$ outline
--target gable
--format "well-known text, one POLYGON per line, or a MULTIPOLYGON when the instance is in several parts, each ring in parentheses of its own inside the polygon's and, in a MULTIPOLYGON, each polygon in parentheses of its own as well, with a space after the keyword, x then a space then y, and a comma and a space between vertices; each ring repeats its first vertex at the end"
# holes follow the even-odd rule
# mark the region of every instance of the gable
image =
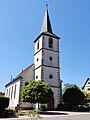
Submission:
POLYGON ((90 92, 90 78, 88 78, 85 83, 83 87, 82 86, 82 90, 84 90, 88 92, 90 92))

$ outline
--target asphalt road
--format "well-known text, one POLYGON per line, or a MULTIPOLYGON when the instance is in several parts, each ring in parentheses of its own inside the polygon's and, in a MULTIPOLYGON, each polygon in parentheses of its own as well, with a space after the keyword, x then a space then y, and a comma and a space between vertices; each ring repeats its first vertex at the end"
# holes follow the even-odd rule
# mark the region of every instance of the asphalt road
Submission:
POLYGON ((6 118, 4 119, 0 118, 0 120, 90 120, 90 113, 74 114, 76 113, 72 114, 74 115, 71 114, 67 115, 69 114, 56 115, 52 115, 48 116, 47 114, 47 116, 43 116, 41 119, 31 118, 22 118, 24 117, 20 118, 6 118))
POLYGON ((85 114, 83 115, 72 115, 60 116, 55 117, 57 116, 54 117, 44 118, 42 119, 44 120, 90 120, 90 114, 85 114))

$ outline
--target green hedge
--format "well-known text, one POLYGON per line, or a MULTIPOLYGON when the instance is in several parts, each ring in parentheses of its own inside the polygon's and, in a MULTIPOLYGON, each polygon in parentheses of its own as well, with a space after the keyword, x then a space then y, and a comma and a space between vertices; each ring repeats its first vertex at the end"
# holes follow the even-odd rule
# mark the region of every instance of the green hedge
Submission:
POLYGON ((2 112, 6 109, 4 108, 7 108, 9 104, 9 98, 8 98, 1 96, 0 97, 0 112, 2 112))
POLYGON ((46 110, 46 106, 43 104, 41 104, 39 110, 44 111, 46 110))

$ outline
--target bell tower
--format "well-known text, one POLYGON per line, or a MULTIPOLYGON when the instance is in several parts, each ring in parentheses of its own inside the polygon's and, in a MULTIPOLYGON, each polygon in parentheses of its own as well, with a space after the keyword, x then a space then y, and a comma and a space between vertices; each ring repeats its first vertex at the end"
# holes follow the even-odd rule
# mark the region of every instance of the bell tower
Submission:
POLYGON ((49 84, 52 89, 54 93, 54 100, 50 103, 47 105, 49 109, 57 108, 58 104, 62 103, 61 102, 61 95, 62 89, 61 85, 62 83, 60 79, 60 72, 59 55, 59 41, 60 37, 59 37, 53 33, 51 24, 48 11, 48 3, 46 3, 46 9, 44 18, 41 31, 40 35, 35 39, 34 44, 35 45, 34 56, 35 73, 35 78, 36 82, 38 80, 44 81, 44 82, 49 84))

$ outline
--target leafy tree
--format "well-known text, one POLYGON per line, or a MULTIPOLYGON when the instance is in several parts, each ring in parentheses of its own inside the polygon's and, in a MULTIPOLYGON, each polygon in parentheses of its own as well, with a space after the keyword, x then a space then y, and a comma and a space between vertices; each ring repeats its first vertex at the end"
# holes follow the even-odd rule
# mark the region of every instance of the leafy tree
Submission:
POLYGON ((79 89, 80 90, 78 86, 75 84, 65 83, 64 86, 63 90, 65 91, 66 89, 71 88, 79 89))
POLYGON ((87 102, 90 103, 90 93, 88 93, 87 102))
POLYGON ((75 88, 69 88, 67 89, 66 89, 65 93, 63 95, 63 100, 67 107, 70 107, 68 108, 72 109, 76 106, 82 104, 82 102, 83 102, 85 97, 83 93, 81 92, 82 91, 75 88))
POLYGON ((82 92, 84 95, 85 96, 84 101, 83 103, 86 104, 90 103, 90 93, 86 92, 87 91, 82 90, 82 92))
POLYGON ((0 96, 4 96, 6 94, 4 92, 0 92, 0 96))
POLYGON ((66 89, 70 88, 74 88, 80 90, 78 86, 75 84, 66 83, 64 84, 63 93, 67 90, 66 89))
POLYGON ((26 86, 24 88, 22 92, 22 96, 23 102, 38 103, 38 109, 39 107, 39 103, 47 103, 53 99, 53 93, 50 87, 47 83, 45 84, 44 82, 40 81, 30 81, 30 83, 26 86))

